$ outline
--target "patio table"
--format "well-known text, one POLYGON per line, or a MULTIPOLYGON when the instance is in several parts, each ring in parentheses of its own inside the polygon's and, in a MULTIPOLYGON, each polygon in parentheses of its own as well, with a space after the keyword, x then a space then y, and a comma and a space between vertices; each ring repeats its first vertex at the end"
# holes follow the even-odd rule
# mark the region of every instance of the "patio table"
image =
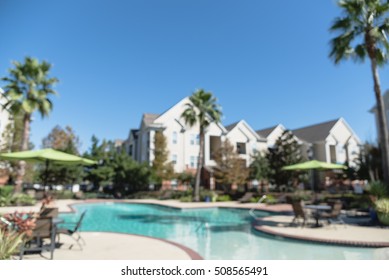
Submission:
POLYGON ((332 209, 330 205, 305 205, 304 208, 314 210, 315 212, 314 217, 316 221, 315 227, 320 227, 319 221, 320 217, 320 212, 327 211, 331 210, 332 209))

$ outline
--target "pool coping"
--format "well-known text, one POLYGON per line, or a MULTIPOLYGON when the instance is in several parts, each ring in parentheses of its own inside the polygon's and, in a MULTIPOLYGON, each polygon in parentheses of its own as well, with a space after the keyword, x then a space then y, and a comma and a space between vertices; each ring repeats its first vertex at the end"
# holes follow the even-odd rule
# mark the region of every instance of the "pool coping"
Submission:
MULTIPOLYGON (((252 228, 256 231, 264 233, 270 235, 274 237, 279 237, 299 241, 310 242, 327 245, 337 245, 357 247, 374 248, 378 248, 389 247, 389 242, 380 242, 358 241, 342 240, 319 238, 289 234, 280 232, 263 227, 263 226, 252 224, 252 228)), ((116 200, 112 199, 106 200, 94 199, 89 200, 85 200, 81 202, 75 202, 68 205, 72 212, 76 212, 73 207, 73 205, 81 204, 108 203, 138 204, 146 204, 181 210, 201 209, 214 208, 228 208, 244 210, 251 210, 247 207, 242 207, 215 205, 202 205, 182 208, 184 207, 169 205, 162 203, 158 203, 158 201, 146 201, 144 202, 140 201, 116 200)), ((188 249, 187 254, 192 254, 188 251, 192 251, 196 254, 194 256, 196 260, 197 258, 204 259, 196 252, 180 244, 176 243, 163 239, 155 238, 156 239, 170 243, 173 245, 181 246, 183 250, 188 249)), ((282 214, 286 211, 273 211, 266 209, 256 209, 259 211, 267 212, 275 214, 282 214)), ((261 218, 258 218, 257 221, 261 221, 261 218)), ((154 238, 149 236, 143 236, 145 237, 154 238)), ((63 213, 70 213, 68 212, 60 212, 63 213)))
MULTIPOLYGON (((329 239, 314 237, 296 235, 285 233, 270 229, 266 227, 259 225, 253 225, 253 229, 257 231, 277 237, 300 241, 309 242, 327 245, 337 245, 354 247, 371 248, 382 248, 389 247, 389 242, 381 242, 359 241, 342 240, 334 239, 329 239)), ((257 219, 257 221, 261 221, 263 219, 257 219)))

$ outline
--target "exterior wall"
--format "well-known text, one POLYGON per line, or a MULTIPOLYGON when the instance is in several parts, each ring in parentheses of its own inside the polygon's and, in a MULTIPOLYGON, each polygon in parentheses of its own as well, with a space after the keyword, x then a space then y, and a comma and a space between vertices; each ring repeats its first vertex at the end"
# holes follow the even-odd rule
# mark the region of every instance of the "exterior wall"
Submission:
POLYGON ((237 143, 245 143, 246 147, 246 154, 240 154, 240 157, 246 161, 246 165, 249 166, 252 161, 254 155, 256 151, 261 151, 267 148, 266 141, 260 141, 253 130, 248 128, 246 124, 240 121, 226 136, 226 137, 233 146, 237 149, 237 143))
MULTIPOLYGON (((169 152, 169 162, 176 158, 176 164, 174 164, 175 172, 182 172, 187 170, 194 169, 193 166, 197 167, 197 163, 199 151, 198 137, 199 131, 199 126, 197 125, 191 127, 185 124, 184 120, 180 117, 182 113, 186 108, 185 104, 191 101, 187 98, 185 98, 156 119, 151 125, 147 127, 143 124, 140 130, 138 143, 139 143, 138 153, 140 157, 139 161, 152 163, 154 157, 153 153, 154 147, 154 140, 155 130, 162 129, 163 133, 166 138, 167 144, 167 149, 169 152)), ((222 136, 224 130, 218 125, 213 123, 206 129, 205 140, 205 165, 215 165, 214 161, 209 158, 209 136, 222 136)))
POLYGON ((283 134, 286 129, 281 125, 279 125, 268 135, 267 140, 267 146, 271 148, 272 147, 274 146, 278 138, 283 134))
POLYGON ((2 105, 4 104, 5 100, 3 96, 2 95, 2 90, 0 87, 0 148, 1 148, 7 143, 3 142, 5 141, 3 138, 3 133, 8 124, 11 122, 9 112, 3 109, 2 105))
POLYGON ((336 157, 337 163, 344 164, 347 160, 351 166, 355 165, 354 161, 358 156, 360 152, 360 144, 359 140, 342 119, 337 122, 333 128, 331 129, 329 137, 326 139, 329 144, 335 145, 336 149, 336 157))

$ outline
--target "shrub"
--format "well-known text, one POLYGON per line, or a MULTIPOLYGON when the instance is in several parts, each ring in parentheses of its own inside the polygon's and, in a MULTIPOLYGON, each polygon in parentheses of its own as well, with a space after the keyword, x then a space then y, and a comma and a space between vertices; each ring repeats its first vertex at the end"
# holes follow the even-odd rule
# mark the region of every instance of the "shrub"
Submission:
POLYGON ((59 191, 55 192, 54 196, 55 196, 56 199, 73 199, 74 197, 74 195, 72 191, 68 190, 63 190, 65 191, 59 191))
POLYGON ((388 194, 388 190, 386 186, 386 185, 379 181, 375 181, 371 183, 370 184, 369 191, 370 195, 375 196, 379 199, 387 196, 388 194))
POLYGON ((0 187, 0 197, 3 196, 7 196, 12 194, 14 189, 14 187, 12 186, 7 185, 5 186, 0 187))
POLYGON ((12 198, 12 204, 14 204, 24 206, 30 206, 35 205, 36 201, 34 198, 29 195, 21 193, 19 194, 15 194, 12 198))
POLYGON ((375 202, 375 207, 376 211, 380 213, 389 214, 389 199, 380 199, 375 202))
POLYGON ((230 196, 228 195, 221 195, 216 197, 216 201, 223 202, 227 201, 231 201, 232 200, 230 196))
POLYGON ((180 198, 180 202, 192 202, 193 201, 193 197, 191 196, 184 196, 180 198))
POLYGON ((82 195, 80 195, 80 198, 85 199, 95 199, 99 198, 99 194, 97 193, 82 193, 82 195))
POLYGON ((13 186, 2 186, 4 187, 0 187, 0 207, 2 207, 12 205, 12 202, 13 186))
POLYGON ((264 201, 265 203, 270 205, 273 204, 277 204, 278 200, 273 196, 271 195, 267 195, 264 201))
POLYGON ((23 239, 23 234, 21 234, 17 232, 11 231, 13 232, 7 232, 4 230, 0 229, 0 260, 6 260, 10 259, 12 255, 14 255, 17 251, 20 244, 22 243, 23 239))

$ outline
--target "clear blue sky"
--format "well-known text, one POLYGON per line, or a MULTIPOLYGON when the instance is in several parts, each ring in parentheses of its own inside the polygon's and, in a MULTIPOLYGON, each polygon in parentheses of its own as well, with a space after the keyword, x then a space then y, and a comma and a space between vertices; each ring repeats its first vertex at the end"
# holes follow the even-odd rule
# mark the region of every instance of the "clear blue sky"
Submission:
MULTIPOLYGON (((368 111, 374 105, 373 84, 368 64, 355 64, 351 61, 336 66, 328 59, 330 34, 328 29, 333 19, 340 13, 335 0, 298 0, 294 1, 276 0, 269 1, 261 0, 127 0, 67 0, 60 1, 44 0, 0 0, 0 76, 6 76, 12 60, 23 60, 26 55, 49 61, 53 64, 52 74, 61 80, 56 89, 60 96, 54 98, 54 109, 49 118, 43 120, 37 115, 32 125, 32 141, 39 147, 43 138, 56 125, 71 125, 81 138, 83 151, 88 148, 93 133, 99 138, 114 139, 127 137, 129 129, 138 127, 142 113, 161 113, 197 88, 203 88, 214 93, 222 106, 224 115, 223 123, 228 124, 244 118, 254 129, 261 129, 280 123, 291 129, 337 118, 344 117, 362 140, 376 140, 374 118, 368 111)), ((382 70, 380 74, 384 91, 388 87, 388 70, 382 70)))

